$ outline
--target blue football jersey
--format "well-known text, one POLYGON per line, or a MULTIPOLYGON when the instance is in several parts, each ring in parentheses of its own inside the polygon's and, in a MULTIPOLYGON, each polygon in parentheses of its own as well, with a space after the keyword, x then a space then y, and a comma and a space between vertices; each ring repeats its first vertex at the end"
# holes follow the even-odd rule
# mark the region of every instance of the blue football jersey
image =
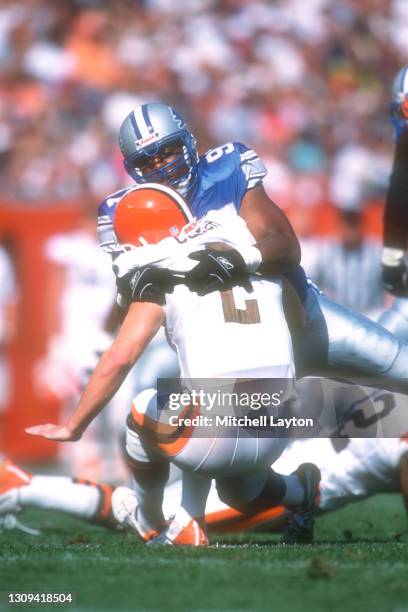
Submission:
MULTIPOLYGON (((239 143, 227 143, 210 150, 200 157, 198 165, 198 180, 193 193, 187 198, 187 202, 194 216, 199 219, 211 210, 223 208, 227 204, 233 204, 238 213, 243 197, 248 190, 261 183, 266 174, 265 166, 255 152, 244 145, 239 143)), ((115 234, 113 222, 115 209, 122 196, 127 192, 129 188, 120 190, 106 198, 99 208, 98 215, 98 231, 101 247, 113 256, 123 251, 115 234)))

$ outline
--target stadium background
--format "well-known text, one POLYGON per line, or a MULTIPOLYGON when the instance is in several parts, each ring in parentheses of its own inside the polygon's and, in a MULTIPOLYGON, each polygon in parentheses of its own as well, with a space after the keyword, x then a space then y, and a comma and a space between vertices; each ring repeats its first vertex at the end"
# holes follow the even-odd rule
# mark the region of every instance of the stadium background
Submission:
POLYGON ((130 182, 123 169, 116 134, 121 121, 135 103, 160 100, 174 105, 185 117, 198 139, 200 152, 229 140, 242 141, 256 150, 268 167, 267 192, 288 214, 302 238, 335 237, 338 232, 337 210, 362 210, 366 235, 381 237, 381 210, 392 159, 392 132, 387 117, 391 83, 395 71, 408 60, 408 6, 403 0, 288 0, 284 1, 208 0, 83 1, 66 0, 3 0, 0 6, 0 238, 13 259, 18 285, 18 331, 7 349, 13 373, 13 392, 1 420, 2 451, 20 461, 42 461, 54 456, 56 445, 24 435, 23 426, 57 418, 60 408, 58 401, 40 399, 33 384, 33 365, 46 351, 50 304, 46 304, 47 286, 52 280, 53 268, 44 256, 44 243, 51 235, 77 227, 83 212, 96 211, 98 202, 109 193, 130 182))

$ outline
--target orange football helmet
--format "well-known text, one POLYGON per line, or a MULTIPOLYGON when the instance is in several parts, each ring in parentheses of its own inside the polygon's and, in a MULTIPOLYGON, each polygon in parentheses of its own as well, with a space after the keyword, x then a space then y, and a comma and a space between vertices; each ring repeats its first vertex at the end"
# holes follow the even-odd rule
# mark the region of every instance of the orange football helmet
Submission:
POLYGON ((136 246, 143 246, 147 244, 154 244, 169 236, 177 236, 185 225, 194 219, 187 205, 178 193, 166 186, 154 183, 145 183, 134 187, 123 196, 116 207, 114 215, 114 229, 119 242, 123 244, 130 244, 136 246))

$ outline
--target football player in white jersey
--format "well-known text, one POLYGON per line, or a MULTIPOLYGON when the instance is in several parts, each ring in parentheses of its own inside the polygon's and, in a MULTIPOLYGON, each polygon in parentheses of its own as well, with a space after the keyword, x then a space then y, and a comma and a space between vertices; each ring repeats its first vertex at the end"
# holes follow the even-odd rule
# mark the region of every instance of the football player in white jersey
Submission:
MULTIPOLYGON (((65 426, 44 425, 31 428, 29 432, 55 440, 68 441, 79 439, 86 428, 120 386, 131 368, 165 320, 170 341, 176 347, 182 374, 192 379, 204 377, 265 378, 279 377, 287 387, 282 398, 282 407, 293 399, 292 380, 294 371, 291 341, 283 307, 286 291, 292 292, 284 279, 246 278, 246 285, 221 293, 216 291, 200 296, 181 284, 165 297, 162 288, 144 280, 143 273, 133 287, 134 292, 143 292, 146 303, 136 302, 131 303, 118 334, 110 348, 104 353, 95 370, 76 410, 65 426)), ((136 485, 138 506, 129 510, 124 499, 123 510, 146 539, 154 532, 164 528, 161 500, 170 460, 183 469, 183 496, 179 510, 163 536, 166 543, 207 543, 206 536, 199 522, 203 515, 211 477, 217 477, 219 490, 229 503, 246 509, 268 507, 281 501, 292 508, 286 526, 285 537, 287 542, 311 540, 313 529, 312 513, 319 474, 315 466, 306 464, 294 474, 283 478, 268 468, 287 444, 285 437, 246 435, 242 427, 233 425, 230 437, 206 437, 198 425, 188 437, 178 434, 179 427, 160 429, 149 427, 156 409, 156 397, 145 395, 134 403, 129 423, 126 450, 137 471, 136 485)), ((236 216, 236 229, 230 227, 230 232, 240 234, 247 232, 245 224, 236 216)), ((150 191, 162 193, 164 189, 156 187, 150 191)))
MULTIPOLYGON (((292 442, 272 467, 284 474, 290 474, 304 461, 313 461, 320 469, 322 477, 319 488, 318 511, 327 512, 379 493, 401 493, 408 513, 408 435, 390 438, 380 437, 393 429, 396 422, 403 426, 405 415, 405 396, 383 392, 379 395, 364 394, 356 401, 350 400, 350 395, 345 385, 339 388, 334 385, 336 403, 348 403, 348 409, 344 411, 348 419, 341 427, 342 438, 297 440, 292 442), (343 398, 338 392, 343 390, 343 398), (352 437, 357 435, 371 437, 352 437)), ((124 499, 129 510, 137 505, 135 493, 130 489, 121 486, 114 490, 110 485, 64 476, 33 476, 7 460, 0 468, 0 515, 17 512, 21 509, 33 507, 60 511, 96 524, 110 527, 124 524, 134 530, 134 526, 123 509, 124 499)), ((206 506, 206 523, 210 532, 244 531, 254 529, 263 531, 281 529, 285 512, 284 506, 274 506, 260 512, 245 513, 232 508, 220 499, 216 486, 212 483, 206 506)), ((177 479, 166 486, 163 501, 163 514, 166 519, 170 518, 180 503, 182 492, 181 480, 177 479)), ((310 379, 302 379, 299 397, 306 401, 310 379)), ((141 405, 144 393, 134 404, 141 405)), ((150 390, 150 396, 155 395, 155 390, 150 390)), ((132 444, 131 433, 127 443, 132 444)))

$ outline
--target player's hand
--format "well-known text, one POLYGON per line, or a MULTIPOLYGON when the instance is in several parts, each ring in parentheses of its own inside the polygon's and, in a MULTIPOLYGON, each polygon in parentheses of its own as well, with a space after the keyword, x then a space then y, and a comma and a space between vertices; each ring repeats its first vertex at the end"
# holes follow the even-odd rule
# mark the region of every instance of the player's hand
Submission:
POLYGON ((50 440, 63 442, 70 441, 76 441, 81 438, 81 434, 71 431, 67 426, 63 426, 47 423, 49 424, 45 424, 29 427, 25 429, 28 434, 45 438, 50 440))
POLYGON ((147 266, 139 269, 133 270, 121 277, 117 278, 116 282, 119 294, 124 298, 126 302, 152 302, 161 305, 165 304, 165 294, 172 292, 176 284, 180 284, 184 279, 184 275, 172 272, 166 269, 147 266))
POLYGON ((389 266, 383 264, 382 268, 383 272, 383 281, 385 289, 390 293, 396 296, 408 296, 408 270, 404 262, 396 266, 389 266))
POLYGON ((190 290, 197 292, 198 295, 204 295, 213 291, 229 289, 236 285, 241 285, 249 287, 248 274, 245 261, 239 252, 235 249, 218 250, 208 245, 205 250, 194 252, 189 255, 189 258, 199 262, 191 271, 186 273, 185 284, 190 290))

